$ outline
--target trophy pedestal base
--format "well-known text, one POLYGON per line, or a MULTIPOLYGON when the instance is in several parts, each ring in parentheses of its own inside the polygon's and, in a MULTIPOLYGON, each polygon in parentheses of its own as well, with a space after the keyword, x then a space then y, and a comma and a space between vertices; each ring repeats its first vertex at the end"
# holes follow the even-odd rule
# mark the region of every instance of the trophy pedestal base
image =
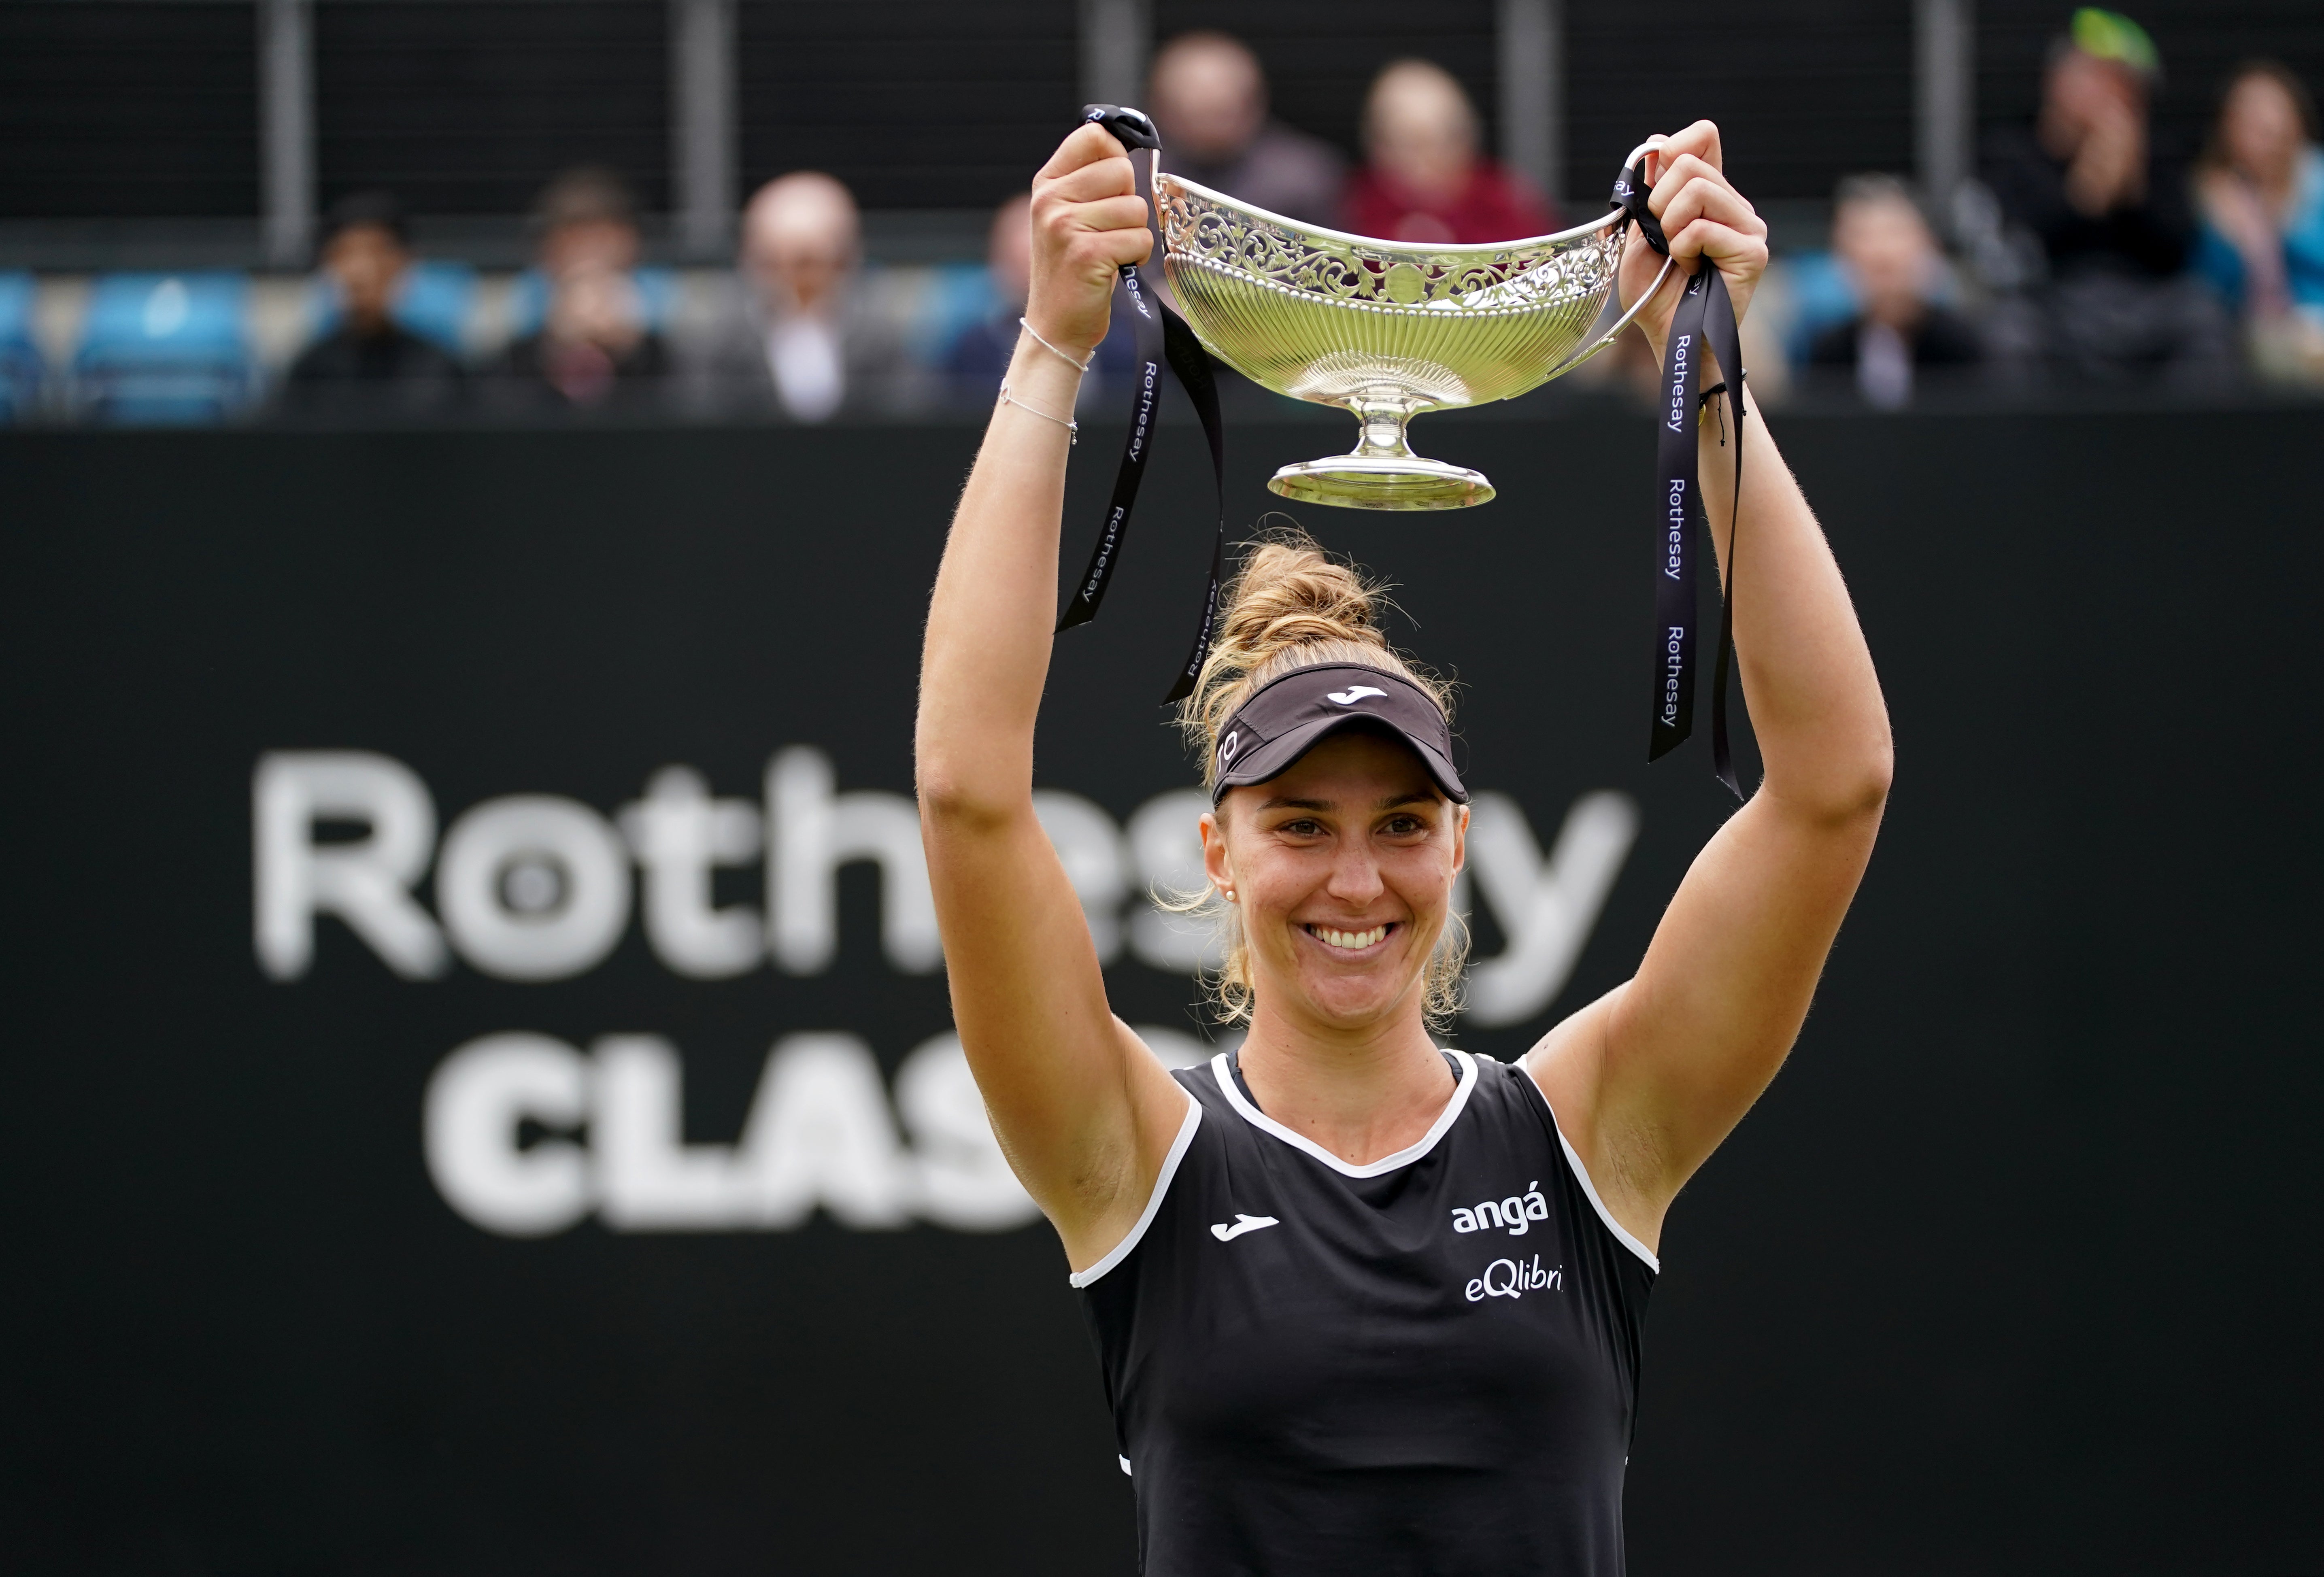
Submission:
POLYGON ((1480 472, 1409 455, 1373 456, 1357 453, 1286 466, 1268 481, 1268 489, 1281 496, 1305 503, 1374 510, 1409 511, 1453 509, 1487 503, 1497 491, 1480 472))

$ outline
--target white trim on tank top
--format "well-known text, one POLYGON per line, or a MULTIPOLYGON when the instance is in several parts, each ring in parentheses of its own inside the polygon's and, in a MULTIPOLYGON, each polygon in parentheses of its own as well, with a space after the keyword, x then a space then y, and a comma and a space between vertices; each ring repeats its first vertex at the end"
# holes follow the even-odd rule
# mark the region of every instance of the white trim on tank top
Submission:
POLYGON ((1187 1111, 1162 1166, 1142 1213, 1125 1237, 1097 1262, 1084 1271, 1069 1273, 1069 1286, 1079 1290, 1092 1285, 1121 1262, 1138 1245, 1159 1210, 1168 1188, 1197 1130, 1202 1116, 1201 1103, 1190 1094, 1186 1095, 1187 1111))
POLYGON ((1212 1060, 1212 1069, 1223 1093, 1234 1110, 1253 1126, 1299 1149, 1349 1177, 1366 1178, 1379 1176, 1412 1163, 1428 1153, 1450 1129, 1465 1106, 1479 1076, 1475 1061, 1467 1052, 1447 1049, 1461 1069, 1454 1093, 1428 1130, 1412 1145, 1391 1155, 1360 1166, 1347 1163, 1324 1148, 1264 1114, 1243 1095, 1223 1051, 1212 1060))
POLYGON ((1553 1104, 1530 1067, 1522 1063, 1517 1065, 1533 1085, 1549 1110, 1561 1148, 1572 1171, 1605 1228, 1658 1275, 1661 1268, 1657 1256, 1616 1221, 1601 1200, 1579 1155, 1563 1134, 1553 1104))

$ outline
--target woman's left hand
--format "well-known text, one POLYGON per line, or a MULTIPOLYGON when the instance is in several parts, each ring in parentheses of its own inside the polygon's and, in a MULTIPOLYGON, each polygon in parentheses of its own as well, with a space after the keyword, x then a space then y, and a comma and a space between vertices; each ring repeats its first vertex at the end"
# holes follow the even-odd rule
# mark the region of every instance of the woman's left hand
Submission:
MULTIPOLYGON (((1661 138, 1646 161, 1652 187, 1647 206, 1662 225, 1679 273, 1691 273, 1705 260, 1720 270, 1739 322, 1768 261, 1766 222, 1725 177, 1720 134, 1714 123, 1703 119, 1676 134, 1661 138)), ((1639 235, 1632 234, 1619 274, 1620 295, 1627 305, 1651 287, 1664 262, 1639 235)), ((1660 359, 1680 291, 1675 283, 1667 284, 1637 318, 1660 359)))

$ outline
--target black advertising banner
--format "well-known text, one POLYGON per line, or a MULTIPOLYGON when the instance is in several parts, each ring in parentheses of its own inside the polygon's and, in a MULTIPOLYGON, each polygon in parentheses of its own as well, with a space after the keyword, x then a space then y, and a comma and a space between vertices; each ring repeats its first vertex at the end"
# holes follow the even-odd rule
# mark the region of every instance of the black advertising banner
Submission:
MULTIPOLYGON (((951 1030, 909 786, 917 632, 972 429, 16 435, 0 440, 9 498, 8 703, 7 1397, 0 1543, 32 1571, 1105 1573, 1130 1569, 1130 1507, 1062 1255, 997 1155, 951 1030)), ((2303 891, 2313 730, 2244 730, 2240 631, 2295 628, 2297 572, 2252 584, 2222 520, 2305 416, 1776 422, 1850 574, 1899 723, 1900 785, 1886 837, 1792 1067, 1672 1213, 1628 1494, 1634 1567, 1643 1573, 1970 1561, 2017 1570, 2175 1546, 2289 1562, 2288 1506, 2318 1464, 2291 1348, 2305 1269, 2252 1291, 2228 1268, 2286 1257, 2317 1188, 2300 1151, 2318 1087, 2305 1020, 2270 993, 2313 942, 2303 891), (2053 725, 2070 700, 2159 744, 2144 781, 2098 780, 2053 725), (2106 521, 2072 549, 2095 625, 2067 637, 2038 623, 2066 516, 2106 521), (2199 1035, 2209 1122, 2174 1120, 2199 1035), (2202 1350, 2227 1296, 2246 1359, 2202 1350), (2062 650, 2119 669, 2061 688, 2062 650)), ((1637 548, 1647 425, 1632 412, 1541 423, 1520 410, 1448 422, 1441 438, 1515 503, 1421 520, 1314 510, 1304 523, 1398 581, 1407 642, 1462 680, 1461 768, 1477 797, 1467 884, 1479 956, 1458 1044, 1508 1058, 1633 965, 1673 885, 1732 803, 1697 770, 1636 760, 1637 548)), ((1152 531, 1100 623, 1062 645, 1043 720, 1040 813, 1086 908, 1118 1010, 1176 1060, 1211 1045, 1191 982, 1209 941, 1148 899, 1193 879, 1197 776, 1152 700, 1209 552, 1202 532, 1152 531)), ((1229 512, 1254 519, 1267 471, 1314 432, 1239 420, 1229 512)), ((1148 479, 1157 520, 1206 511, 1212 482, 1194 465, 1148 479)), ((1104 456, 1074 473, 1068 522, 1102 507, 1104 456)))

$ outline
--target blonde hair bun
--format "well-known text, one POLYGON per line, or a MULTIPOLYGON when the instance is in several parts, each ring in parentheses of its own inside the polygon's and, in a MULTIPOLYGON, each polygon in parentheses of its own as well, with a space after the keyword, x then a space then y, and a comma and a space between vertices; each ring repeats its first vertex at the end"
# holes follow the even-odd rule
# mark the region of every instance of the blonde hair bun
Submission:
POLYGON ((1450 687, 1395 650, 1379 626, 1379 613, 1388 604, 1385 584, 1367 579, 1354 566, 1332 557, 1298 527, 1269 530, 1252 544, 1222 593, 1222 610, 1213 644, 1194 692, 1180 704, 1179 721, 1188 749, 1200 752, 1209 786, 1216 772, 1215 743, 1227 720, 1255 690, 1298 668, 1332 663, 1358 663, 1407 677, 1450 718, 1450 687))

